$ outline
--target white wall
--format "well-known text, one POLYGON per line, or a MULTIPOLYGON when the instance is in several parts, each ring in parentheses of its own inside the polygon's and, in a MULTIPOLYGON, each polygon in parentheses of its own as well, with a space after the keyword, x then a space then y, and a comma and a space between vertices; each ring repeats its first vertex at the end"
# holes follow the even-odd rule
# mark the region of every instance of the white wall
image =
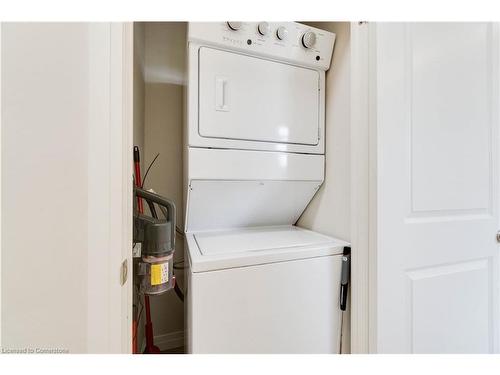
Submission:
POLYGON ((336 33, 336 40, 331 67, 326 74, 326 106, 325 151, 326 155, 325 172, 325 180, 322 186, 298 221, 298 225, 345 240, 350 242, 350 53, 349 49, 350 29, 349 23, 320 22, 309 25, 336 33))
POLYGON ((2 24, 2 274, 2 347, 46 347, 65 348, 73 352, 86 351, 87 329, 87 182, 88 65, 82 62, 88 59, 88 33, 86 24, 60 25, 2 24))
POLYGON ((69 24, 3 23, 1 35, 1 66, 2 187, 1 344, 3 349, 63 349, 72 353, 129 351, 130 333, 127 304, 130 283, 120 286, 120 265, 123 259, 131 221, 122 219, 130 209, 131 190, 127 188, 130 174, 130 159, 122 152, 132 134, 122 111, 129 106, 124 97, 122 69, 123 25, 76 23, 69 24))
MULTIPOLYGON (((348 241, 351 241, 351 233, 350 220, 351 216, 350 175, 350 55, 350 24, 346 22, 316 22, 309 25, 336 33, 336 40, 331 67, 326 74, 326 106, 325 151, 326 155, 325 170, 325 181, 298 221, 298 225, 313 230, 348 241)), ((350 352, 350 313, 349 308, 344 317, 344 329, 343 352, 350 352)))

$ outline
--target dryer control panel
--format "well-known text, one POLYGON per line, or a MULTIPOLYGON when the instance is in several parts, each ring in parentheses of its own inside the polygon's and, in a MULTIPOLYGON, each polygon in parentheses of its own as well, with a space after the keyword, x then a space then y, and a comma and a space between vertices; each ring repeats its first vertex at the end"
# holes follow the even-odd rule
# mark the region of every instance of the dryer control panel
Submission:
POLYGON ((335 40, 335 34, 330 32, 294 22, 241 22, 229 21, 227 22, 197 22, 189 23, 188 36, 189 42, 196 42, 213 45, 254 55, 258 55, 316 69, 325 71, 329 69, 335 40))

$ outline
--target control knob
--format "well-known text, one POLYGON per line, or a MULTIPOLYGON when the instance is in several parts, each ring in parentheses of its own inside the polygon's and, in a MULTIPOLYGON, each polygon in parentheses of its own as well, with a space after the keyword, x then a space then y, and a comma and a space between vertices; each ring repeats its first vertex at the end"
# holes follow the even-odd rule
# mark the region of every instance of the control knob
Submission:
POLYGON ((288 34, 288 30, 285 27, 281 26, 277 28, 276 35, 279 40, 284 40, 286 39, 288 34))
POLYGON ((237 22, 231 21, 233 22, 227 22, 227 23, 228 26, 231 30, 236 31, 240 29, 242 25, 242 22, 237 22))
POLYGON ((315 45, 316 41, 316 35, 315 33, 311 31, 308 31, 304 33, 302 37, 302 43, 305 48, 311 48, 315 45))
POLYGON ((258 25, 258 32, 263 36, 267 35, 270 31, 270 26, 268 22, 260 22, 258 25))

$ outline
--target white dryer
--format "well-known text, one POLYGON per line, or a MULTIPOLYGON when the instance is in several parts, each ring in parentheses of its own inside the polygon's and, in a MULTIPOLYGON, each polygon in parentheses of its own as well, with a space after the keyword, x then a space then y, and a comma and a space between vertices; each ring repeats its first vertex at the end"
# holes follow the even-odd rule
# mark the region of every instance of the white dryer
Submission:
POLYGON ((189 267, 187 274, 187 330, 188 352, 195 353, 333 353, 338 352, 340 332, 339 288, 341 255, 347 243, 294 225, 324 180, 324 97, 325 71, 329 68, 335 38, 335 34, 296 23, 229 23, 190 23, 188 31, 188 118, 186 132, 185 159, 186 255, 189 267))

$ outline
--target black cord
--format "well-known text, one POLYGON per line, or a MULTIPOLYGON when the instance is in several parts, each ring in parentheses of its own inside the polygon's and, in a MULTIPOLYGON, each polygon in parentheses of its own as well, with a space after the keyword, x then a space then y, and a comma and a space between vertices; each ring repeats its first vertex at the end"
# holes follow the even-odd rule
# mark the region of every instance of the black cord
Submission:
POLYGON ((141 188, 143 188, 145 184, 146 179, 151 168, 154 163, 158 157, 159 157, 160 153, 157 153, 157 154, 150 164, 149 165, 147 169, 143 179, 141 188))
POLYGON ((178 285, 177 280, 175 281, 174 290, 178 298, 183 302, 184 302, 184 295, 182 291, 178 285))
POLYGON ((151 214, 151 215, 153 218, 158 219, 158 214, 157 216, 156 210, 152 201, 148 200, 146 200, 147 203, 149 207, 151 214))
POLYGON ((184 233, 183 232, 177 225, 176 228, 176 232, 180 237, 184 237, 184 233))

